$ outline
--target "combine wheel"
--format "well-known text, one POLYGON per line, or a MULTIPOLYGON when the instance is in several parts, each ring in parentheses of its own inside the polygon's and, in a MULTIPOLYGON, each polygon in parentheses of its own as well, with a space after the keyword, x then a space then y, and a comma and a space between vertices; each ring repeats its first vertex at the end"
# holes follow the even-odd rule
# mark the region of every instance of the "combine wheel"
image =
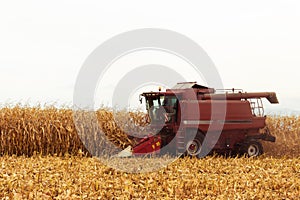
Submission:
POLYGON ((242 153, 245 154, 250 157, 256 157, 262 154, 263 154, 263 149, 262 144, 258 141, 252 140, 254 141, 249 141, 245 143, 244 144, 242 148, 242 153))
POLYGON ((204 139, 204 135, 201 133, 197 133, 196 137, 192 139, 188 139, 186 143, 186 151, 185 155, 187 156, 191 156, 192 157, 196 156, 200 153, 202 145, 204 139))

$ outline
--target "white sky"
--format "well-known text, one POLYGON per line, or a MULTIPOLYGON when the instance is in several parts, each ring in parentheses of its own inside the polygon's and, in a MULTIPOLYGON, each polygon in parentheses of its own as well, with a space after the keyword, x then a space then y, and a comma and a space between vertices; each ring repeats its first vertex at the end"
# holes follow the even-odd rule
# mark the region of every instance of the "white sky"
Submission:
POLYGON ((72 103, 73 88, 77 75, 83 62, 96 47, 106 40, 120 33, 140 28, 160 28, 169 29, 183 34, 195 41, 204 49, 213 60, 221 75, 225 87, 231 87, 242 88, 247 91, 277 91, 280 103, 277 107, 283 109, 287 108, 300 110, 300 25, 300 1, 296 0, 266 1, 257 0, 249 1, 173 1, 108 1, 104 2, 96 1, 77 1, 71 0, 47 1, 0 1, 0 104, 22 102, 44 102, 72 103))

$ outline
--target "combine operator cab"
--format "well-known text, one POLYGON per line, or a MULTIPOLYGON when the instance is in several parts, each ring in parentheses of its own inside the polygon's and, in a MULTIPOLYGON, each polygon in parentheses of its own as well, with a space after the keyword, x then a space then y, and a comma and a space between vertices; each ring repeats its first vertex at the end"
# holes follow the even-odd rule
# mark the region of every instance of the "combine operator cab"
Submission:
POLYGON ((171 123, 176 121, 176 117, 178 105, 178 101, 175 95, 174 95, 158 92, 159 93, 151 92, 149 93, 143 93, 142 96, 144 96, 146 100, 146 109, 148 113, 150 119, 150 123, 153 125, 158 124, 162 124, 171 123))

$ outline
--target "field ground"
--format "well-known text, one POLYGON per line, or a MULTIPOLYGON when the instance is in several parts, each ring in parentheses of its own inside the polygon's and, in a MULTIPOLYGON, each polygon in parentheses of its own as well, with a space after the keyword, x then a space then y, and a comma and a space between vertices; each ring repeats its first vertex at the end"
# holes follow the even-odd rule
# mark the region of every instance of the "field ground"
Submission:
POLYGON ((76 157, 34 156, 29 158, 12 156, 4 156, 0 158, 0 197, 5 199, 99 199, 182 199, 184 198, 193 199, 297 199, 300 195, 300 158, 273 158, 265 156, 258 158, 233 158, 209 157, 202 159, 188 159, 190 158, 179 159, 159 171, 150 173, 133 174, 116 171, 102 164, 96 158, 76 157))

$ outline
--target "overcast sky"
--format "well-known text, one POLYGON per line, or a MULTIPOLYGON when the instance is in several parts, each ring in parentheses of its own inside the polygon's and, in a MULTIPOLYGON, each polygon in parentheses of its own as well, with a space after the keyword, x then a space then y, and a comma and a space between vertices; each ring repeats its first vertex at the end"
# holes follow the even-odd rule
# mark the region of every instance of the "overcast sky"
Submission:
POLYGON ((172 30, 185 35, 193 40, 203 47, 215 64, 222 78, 224 86, 230 88, 242 88, 247 91, 277 91, 280 102, 279 108, 295 109, 300 110, 300 17, 300 1, 291 1, 287 0, 277 1, 263 1, 259 0, 247 1, 197 1, 108 1, 104 2, 96 1, 77 1, 71 0, 47 1, 28 1, 1 1, 0 6, 0 100, 1 104, 5 103, 28 102, 44 102, 72 103, 74 83, 81 66, 90 53, 103 42, 120 33, 140 28, 160 28, 172 30))

